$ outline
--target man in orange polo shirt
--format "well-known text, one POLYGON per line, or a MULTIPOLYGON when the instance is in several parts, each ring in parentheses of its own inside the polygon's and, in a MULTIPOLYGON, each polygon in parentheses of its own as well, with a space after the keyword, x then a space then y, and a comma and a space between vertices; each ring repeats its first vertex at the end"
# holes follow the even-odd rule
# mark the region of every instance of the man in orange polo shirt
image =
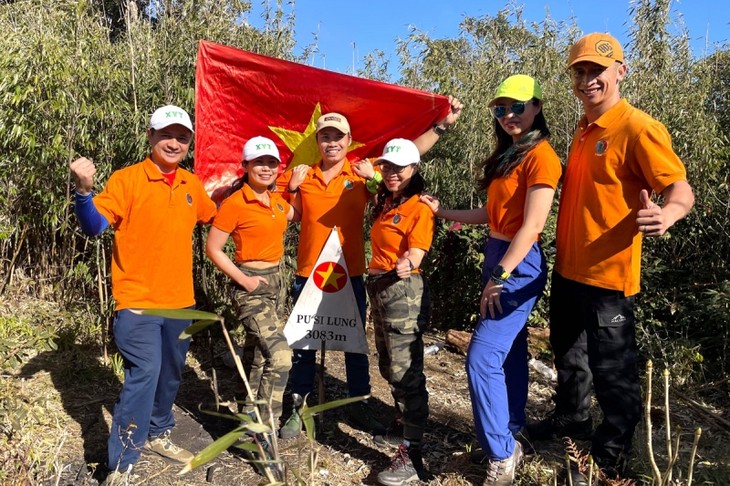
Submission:
MULTIPOLYGON (((571 48, 568 65, 574 93, 583 105, 584 115, 575 131, 563 179, 557 227, 557 252, 551 287, 550 314, 551 343, 558 372, 556 409, 543 421, 527 426, 532 439, 545 439, 559 437, 590 438, 592 430, 590 409, 592 385, 603 414, 603 420, 592 436, 592 454, 599 465, 613 475, 622 474, 629 456, 634 429, 641 417, 641 393, 638 374, 635 329, 634 300, 639 290, 642 237, 660 236, 691 210, 694 199, 683 164, 672 149, 670 136, 664 126, 620 97, 619 85, 627 73, 622 47, 617 40, 608 34, 592 33, 578 40, 571 48), (663 196, 664 206, 653 203, 649 196, 652 192, 663 196)), ((573 485, 586 484, 584 476, 574 475, 573 485)))
MULTIPOLYGON (((347 158, 348 147, 352 141, 350 126, 344 115, 329 112, 317 119, 316 138, 322 162, 310 168, 303 182, 299 185, 292 178, 292 170, 285 173, 276 181, 279 189, 288 194, 292 204, 302 216, 298 247, 296 276, 292 289, 292 297, 296 302, 332 229, 337 227, 361 318, 365 324, 366 293, 363 275, 365 271, 364 219, 366 206, 381 180, 369 160, 351 161, 347 158)), ((315 362, 316 352, 312 350, 294 350, 289 391, 303 397, 314 389, 315 362)), ((371 394, 368 355, 355 353, 344 353, 349 397, 371 394)), ((456 99, 451 97, 451 111, 443 120, 414 140, 421 154, 429 150, 450 125, 454 123, 460 114, 463 105, 456 99)), ((361 429, 374 433, 384 433, 385 427, 376 418, 368 402, 357 402, 349 406, 349 420, 361 429)), ((279 432, 283 438, 296 436, 301 428, 301 420, 295 411, 279 432)))
POLYGON ((170 431, 175 423, 172 407, 180 385, 189 340, 178 340, 180 334, 191 322, 133 313, 137 309, 178 309, 194 307, 192 234, 196 224, 210 222, 216 214, 216 207, 195 175, 179 167, 179 163, 186 157, 193 134, 193 128, 189 115, 179 107, 168 105, 156 110, 151 117, 147 135, 151 147, 150 154, 144 161, 114 172, 102 193, 91 198, 96 168, 90 160, 82 157, 72 162, 70 168, 76 182, 75 211, 85 234, 95 236, 111 225, 114 229, 114 248, 112 264, 112 286, 116 307, 114 334, 116 345, 124 360, 125 377, 121 393, 115 405, 108 447, 108 467, 111 472, 104 483, 113 485, 128 480, 134 464, 144 449, 180 463, 189 462, 194 455, 170 441, 170 431))

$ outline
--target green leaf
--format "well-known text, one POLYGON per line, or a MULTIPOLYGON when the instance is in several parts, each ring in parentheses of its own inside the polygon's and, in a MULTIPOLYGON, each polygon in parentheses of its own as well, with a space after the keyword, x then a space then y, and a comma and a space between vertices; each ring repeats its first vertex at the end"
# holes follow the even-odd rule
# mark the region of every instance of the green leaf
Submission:
POLYGON ((179 339, 186 339, 190 337, 208 327, 219 322, 218 320, 202 320, 195 323, 188 327, 180 334, 179 339))
POLYGON ((214 459, 238 440, 244 433, 244 431, 236 430, 221 437, 205 448, 192 459, 191 462, 184 467, 179 474, 181 475, 206 463, 214 459))
POLYGON ((142 315, 149 315, 163 317, 172 319, 189 320, 221 320, 220 316, 213 313, 203 311, 188 309, 129 309, 134 313, 142 315))

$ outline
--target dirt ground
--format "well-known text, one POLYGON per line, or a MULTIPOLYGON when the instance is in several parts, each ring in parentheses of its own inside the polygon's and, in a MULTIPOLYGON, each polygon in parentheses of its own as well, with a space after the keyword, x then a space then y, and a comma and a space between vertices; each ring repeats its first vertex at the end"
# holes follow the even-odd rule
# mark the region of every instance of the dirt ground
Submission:
MULTIPOLYGON (((109 366, 102 365, 97 351, 73 348, 45 352, 27 361, 15 376, 28 396, 41 389, 52 389, 52 394, 45 404, 47 413, 57 415, 55 426, 47 425, 56 437, 38 437, 57 446, 57 459, 44 485, 95 485, 105 477, 105 455, 111 411, 121 385, 109 366)), ((433 479, 423 484, 448 486, 480 484, 484 476, 483 466, 471 464, 469 452, 474 444, 473 424, 463 356, 447 348, 425 358, 431 411, 424 443, 424 458, 433 479)), ((311 480, 307 468, 308 448, 301 438, 280 441, 282 456, 289 469, 305 475, 308 484, 327 485, 375 485, 377 473, 389 464, 393 448, 376 444, 370 435, 350 427, 345 420, 344 409, 334 409, 321 416, 315 445, 318 461, 311 480)), ((232 422, 204 413, 215 409, 214 381, 223 400, 231 400, 240 386, 238 374, 223 364, 225 348, 220 340, 212 346, 206 339, 195 337, 175 409, 177 423, 172 439, 196 453, 232 428, 232 422)), ((262 483, 263 478, 238 450, 230 449, 214 460, 184 475, 179 475, 181 467, 144 452, 136 468, 137 484, 166 485, 253 485, 262 483)), ((695 472, 696 484, 729 484, 728 451, 729 435, 713 423, 705 420, 703 414, 682 409, 673 414, 673 420, 687 431, 682 438, 680 465, 688 457, 692 431, 699 425, 704 431, 695 472)), ((564 449, 560 441, 536 444, 537 454, 528 457, 519 474, 518 485, 563 484, 564 449)), ((527 419, 541 418, 551 409, 552 383, 532 371, 527 419)), ((372 403, 384 422, 390 422, 393 412, 389 389, 377 370, 377 360, 371 343, 372 403)), ((343 353, 328 353, 325 386, 326 400, 346 397, 343 353)), ((532 350, 544 348, 544 334, 538 332, 533 335, 532 350)), ((427 335, 426 344, 444 341, 442 336, 427 335)), ((637 456, 643 456, 642 439, 637 434, 637 456)), ((640 458, 636 469, 650 470, 640 458)), ((587 450, 587 443, 577 445, 587 450)), ((657 413, 660 424, 663 413, 657 413)))

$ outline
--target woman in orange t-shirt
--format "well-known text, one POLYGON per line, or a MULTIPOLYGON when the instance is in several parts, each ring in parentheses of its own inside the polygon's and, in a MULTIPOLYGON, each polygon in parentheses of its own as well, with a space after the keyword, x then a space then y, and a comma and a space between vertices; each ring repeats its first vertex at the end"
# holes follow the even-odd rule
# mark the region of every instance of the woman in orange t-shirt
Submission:
POLYGON ((439 217, 471 224, 489 224, 490 232, 484 248, 485 257, 482 278, 485 285, 480 304, 480 319, 474 330, 467 356, 467 371, 477 436, 483 451, 479 459, 488 461, 486 484, 509 484, 522 457, 521 430, 525 423, 528 378, 526 322, 535 303, 542 293, 547 279, 547 266, 538 241, 551 207, 554 193, 562 171, 559 159, 547 141, 549 132, 542 110, 542 93, 539 84, 530 76, 514 75, 503 81, 489 105, 493 115, 497 147, 483 164, 484 173, 479 186, 487 191, 487 207, 461 211, 441 209, 437 199, 427 196, 421 198, 439 217))
MULTIPOLYGON (((291 350, 283 333, 284 323, 281 319, 281 279, 279 263, 284 251, 283 238, 288 221, 296 221, 300 218, 296 210, 277 193, 273 191, 280 162, 279 152, 273 141, 264 137, 254 137, 244 145, 243 160, 244 176, 234 184, 233 193, 223 201, 211 226, 206 245, 206 252, 211 261, 232 280, 232 298, 237 317, 245 330, 243 363, 253 396, 247 398, 271 403, 271 415, 267 406, 259 407, 260 416, 267 425, 271 418, 276 429, 282 412, 282 399, 291 366, 291 350), (224 251, 224 247, 230 235, 235 243, 235 264, 224 251)), ((295 169, 292 177, 302 177, 305 173, 303 169, 295 169)))
POLYGON ((405 139, 394 139, 386 144, 383 154, 375 163, 380 169, 383 179, 376 196, 371 233, 372 258, 369 264, 367 286, 374 323, 376 347, 378 351, 380 372, 390 385, 396 408, 396 422, 402 423, 403 441, 390 466, 378 474, 380 484, 404 484, 408 481, 425 477, 420 446, 429 410, 425 376, 423 372, 423 344, 422 335, 428 325, 430 306, 428 286, 419 269, 423 258, 431 245, 434 229, 434 217, 430 208, 418 201, 426 183, 417 169, 421 158, 415 143, 405 139))

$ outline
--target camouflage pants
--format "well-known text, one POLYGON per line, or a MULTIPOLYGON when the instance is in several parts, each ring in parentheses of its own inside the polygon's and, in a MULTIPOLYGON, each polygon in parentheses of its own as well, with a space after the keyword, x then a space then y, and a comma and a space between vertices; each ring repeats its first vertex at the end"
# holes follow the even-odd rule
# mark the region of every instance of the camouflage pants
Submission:
POLYGON ((371 312, 374 322, 376 347, 379 355, 379 370, 384 379, 388 381, 397 410, 402 414, 404 423, 403 435, 405 439, 421 441, 429 412, 424 363, 422 334, 427 328, 430 312, 430 298, 427 284, 420 274, 414 274, 406 279, 399 279, 395 273, 388 273, 368 277, 367 287, 371 305, 371 312))
MULTIPOLYGON (((281 278, 278 267, 260 270, 239 266, 240 270, 248 276, 261 276, 267 279, 268 285, 261 282, 257 288, 250 292, 237 285, 233 286, 232 298, 237 317, 245 332, 243 351, 243 364, 254 398, 271 404, 271 412, 276 426, 281 415, 283 394, 291 367, 291 351, 283 332, 285 323, 280 320, 283 300, 281 293, 281 278)), ((264 421, 269 422, 268 406, 260 406, 259 410, 264 421)))

